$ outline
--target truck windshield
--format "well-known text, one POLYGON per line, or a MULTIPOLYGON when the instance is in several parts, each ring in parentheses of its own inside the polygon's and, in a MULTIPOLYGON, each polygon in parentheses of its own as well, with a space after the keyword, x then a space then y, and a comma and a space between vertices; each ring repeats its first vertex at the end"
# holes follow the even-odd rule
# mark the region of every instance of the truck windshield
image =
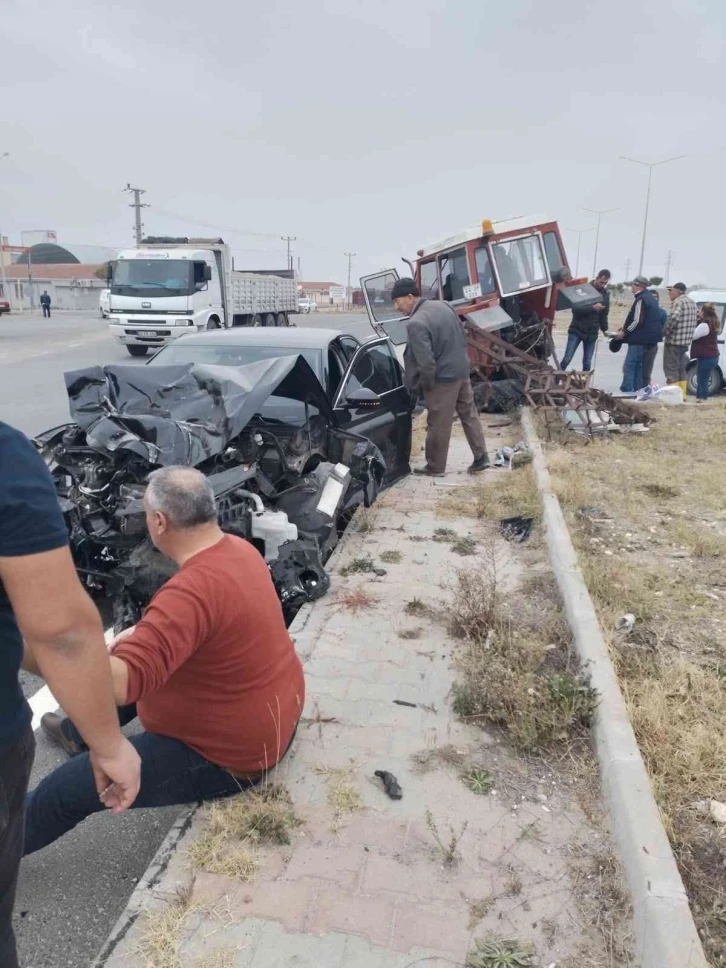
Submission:
POLYGON ((186 260, 148 259, 124 259, 116 262, 113 275, 111 290, 113 294, 148 296, 168 294, 179 295, 187 295, 194 292, 192 268, 193 264, 186 260))
POLYGON ((550 278, 539 236, 533 235, 495 243, 491 247, 494 255, 494 259, 501 286, 501 295, 509 295, 524 291, 549 285, 550 278))

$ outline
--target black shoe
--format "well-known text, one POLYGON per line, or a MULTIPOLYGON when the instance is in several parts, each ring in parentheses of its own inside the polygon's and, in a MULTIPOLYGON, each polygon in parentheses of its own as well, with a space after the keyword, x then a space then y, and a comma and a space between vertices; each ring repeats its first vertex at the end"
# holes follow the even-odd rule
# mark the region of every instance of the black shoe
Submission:
POLYGON ((490 460, 488 455, 487 453, 475 459, 468 469, 468 473, 472 474, 480 472, 490 468, 491 466, 490 460))
POLYGON ((433 470, 427 465, 421 468, 414 468, 412 473, 416 475, 422 475, 434 477, 444 477, 446 473, 442 472, 437 472, 433 470))
POLYGON ((85 747, 77 743, 66 736, 62 728, 67 719, 55 713, 46 713, 41 719, 41 726, 44 732, 49 738, 62 747, 68 756, 72 757, 85 752, 85 747))

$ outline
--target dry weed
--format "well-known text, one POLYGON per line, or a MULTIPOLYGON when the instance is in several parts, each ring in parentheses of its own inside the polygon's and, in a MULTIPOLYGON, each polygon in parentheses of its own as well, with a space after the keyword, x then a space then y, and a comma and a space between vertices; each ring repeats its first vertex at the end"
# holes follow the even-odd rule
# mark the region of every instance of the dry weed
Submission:
POLYGON ((444 493, 437 505, 437 513, 443 517, 473 517, 489 520, 496 520, 517 515, 528 517, 538 517, 541 510, 533 469, 530 464, 510 472, 502 470, 500 475, 489 480, 485 483, 453 489, 444 493))
POLYGON ((381 561, 387 564, 399 563, 402 559, 402 553, 397 550, 388 550, 381 553, 380 557, 381 561))
POLYGON ((190 902, 191 897, 190 892, 184 892, 177 897, 163 910, 147 910, 143 916, 141 935, 136 945, 134 954, 142 958, 145 968, 180 968, 180 946, 184 924, 191 911, 190 902))
POLYGON ((332 809, 333 815, 332 829, 336 831, 343 826, 345 815, 364 810, 363 797, 352 782, 354 772, 352 768, 330 768, 321 766, 316 768, 315 772, 326 776, 326 796, 328 804, 332 809))
POLYGON ((355 614, 362 610, 366 610, 373 607, 377 604, 378 599, 361 586, 360 588, 341 593, 333 604, 339 608, 348 610, 355 614))
POLYGON ((417 626, 408 629, 404 629, 398 632, 398 637, 405 640, 415 640, 420 638, 425 630, 422 626, 417 626))
POLYGON ((196 960, 194 968, 234 968, 237 964, 237 956, 239 949, 226 946, 221 946, 214 949, 204 956, 196 960))
POLYGON ((425 816, 426 824, 434 842, 434 853, 444 866, 449 868, 455 866, 459 859, 459 843, 468 826, 468 821, 464 822, 457 834, 453 826, 449 825, 449 838, 445 843, 439 832, 438 826, 430 810, 427 810, 425 816))
POLYGON ((356 530, 363 534, 370 534, 375 531, 378 517, 378 510, 371 508, 360 508, 357 513, 355 518, 356 526, 356 530))

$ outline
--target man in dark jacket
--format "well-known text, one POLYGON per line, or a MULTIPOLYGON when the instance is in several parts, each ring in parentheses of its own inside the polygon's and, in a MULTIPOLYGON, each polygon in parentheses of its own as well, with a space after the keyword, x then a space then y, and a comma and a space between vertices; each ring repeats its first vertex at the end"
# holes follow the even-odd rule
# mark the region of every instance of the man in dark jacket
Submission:
POLYGON ((47 291, 44 290, 40 297, 40 304, 42 308, 43 317, 47 317, 50 318, 51 314, 50 310, 51 302, 51 298, 47 291))
POLYGON ((423 392, 428 413, 425 451, 426 466, 413 472, 439 477, 444 474, 455 413, 459 417, 475 459, 468 469, 472 474, 490 467, 485 440, 474 399, 470 379, 470 365, 467 353, 466 338, 462 322, 452 308, 444 301, 422 300, 414 279, 404 278, 396 282, 392 291, 392 299, 398 311, 409 317, 407 328, 408 338, 404 356, 406 386, 413 393, 423 392))
POLYGON ((634 300, 621 331, 617 334, 617 338, 628 344, 628 350, 623 366, 623 379, 620 392, 636 392, 645 386, 643 368, 647 350, 660 342, 662 331, 661 307, 648 288, 649 282, 647 278, 638 275, 631 284, 634 300))
POLYGON ((601 294, 601 301, 590 307, 578 309, 573 309, 572 319, 568 332, 568 340, 566 350, 561 363, 561 369, 565 371, 570 364, 578 347, 582 342, 583 348, 583 356, 582 367, 583 371, 590 371, 599 331, 606 332, 608 324, 608 316, 610 304, 610 298, 607 288, 611 275, 610 270, 604 269, 599 271, 592 284, 601 294))

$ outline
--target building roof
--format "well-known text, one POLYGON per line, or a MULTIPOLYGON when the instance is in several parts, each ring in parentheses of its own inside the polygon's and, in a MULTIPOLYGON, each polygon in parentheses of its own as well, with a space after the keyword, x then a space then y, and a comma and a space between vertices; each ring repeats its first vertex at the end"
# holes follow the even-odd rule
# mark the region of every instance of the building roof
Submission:
MULTIPOLYGON (((99 264, 43 264, 31 266, 31 273, 33 280, 58 280, 89 279, 95 277, 95 273, 104 263, 99 264)), ((15 263, 5 267, 5 275, 7 279, 28 280, 28 265, 15 263)))
POLYGON ((299 284, 299 288, 304 291, 326 291, 332 288, 346 288, 343 286, 334 282, 303 282, 299 284))

